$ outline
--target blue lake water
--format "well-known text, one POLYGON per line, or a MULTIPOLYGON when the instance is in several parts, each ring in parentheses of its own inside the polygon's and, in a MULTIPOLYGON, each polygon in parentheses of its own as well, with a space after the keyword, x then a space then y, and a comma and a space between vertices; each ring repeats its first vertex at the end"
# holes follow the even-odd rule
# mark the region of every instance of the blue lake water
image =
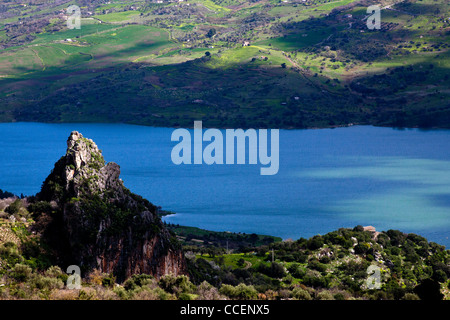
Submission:
POLYGON ((0 188, 17 194, 31 195, 38 192, 43 181, 50 172, 54 164, 66 152, 66 141, 71 131, 76 130, 97 143, 106 160, 118 163, 121 168, 121 177, 128 188, 167 210, 178 212, 164 219, 168 222, 214 230, 266 234, 295 239, 326 233, 341 227, 353 227, 357 225, 373 225, 379 230, 397 229, 422 235, 450 248, 450 130, 423 131, 415 129, 403 130, 365 126, 331 129, 309 130, 280 130, 280 165, 278 175, 260 176, 260 165, 174 165, 171 160, 171 150, 176 143, 171 141, 172 129, 116 124, 72 124, 0 123, 0 188))

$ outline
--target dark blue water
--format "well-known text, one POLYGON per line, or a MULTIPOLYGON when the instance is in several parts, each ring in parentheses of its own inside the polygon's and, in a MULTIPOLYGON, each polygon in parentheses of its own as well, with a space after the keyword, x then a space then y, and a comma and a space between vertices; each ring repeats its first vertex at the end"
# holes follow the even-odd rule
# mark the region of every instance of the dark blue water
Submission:
POLYGON ((102 151, 106 160, 120 164, 125 185, 132 191, 145 197, 155 204, 179 214, 164 218, 169 222, 221 231, 269 234, 292 239, 326 233, 341 227, 353 227, 357 225, 373 225, 379 230, 397 229, 420 234, 435 242, 449 246, 450 216, 450 131, 442 130, 431 131, 405 130, 361 126, 333 129, 280 131, 280 167, 277 176, 260 176, 260 165, 174 165, 171 160, 171 150, 176 143, 170 141, 173 129, 114 124, 63 124, 12 123, 0 125, 0 188, 18 194, 32 195, 38 192, 43 181, 55 163, 66 152, 66 140, 72 130, 80 131, 84 136, 93 139, 102 151))

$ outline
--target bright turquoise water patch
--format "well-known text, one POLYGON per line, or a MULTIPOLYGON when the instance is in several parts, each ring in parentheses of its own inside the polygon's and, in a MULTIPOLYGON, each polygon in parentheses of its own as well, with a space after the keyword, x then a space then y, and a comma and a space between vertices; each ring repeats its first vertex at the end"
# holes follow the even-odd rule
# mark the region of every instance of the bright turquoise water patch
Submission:
POLYGON ((370 222, 368 216, 372 223, 377 225, 384 229, 394 222, 399 229, 412 228, 417 229, 426 228, 431 229, 444 227, 450 229, 450 162, 441 160, 388 158, 376 159, 360 159, 364 162, 373 163, 367 166, 354 168, 339 168, 328 170, 318 170, 300 174, 320 179, 351 179, 362 178, 383 181, 389 184, 393 182, 399 182, 403 184, 388 192, 382 190, 375 190, 370 194, 363 194, 361 198, 353 199, 344 199, 330 206, 330 210, 338 212, 344 217, 355 220, 370 222))
POLYGON ((321 234, 343 227, 353 227, 357 225, 373 225, 379 230, 397 229, 420 234, 435 242, 450 246, 450 130, 419 131, 415 129, 407 130, 362 126, 334 129, 308 130, 280 130, 280 169, 276 176, 263 176, 259 175, 260 165, 174 165, 171 161, 171 151, 175 143, 171 141, 172 128, 157 128, 117 124, 67 124, 9 123, 0 125, 0 188, 18 194, 32 195, 38 192, 43 181, 55 163, 65 152, 67 138, 72 130, 78 130, 85 136, 94 140, 102 151, 106 160, 120 164, 122 178, 129 189, 156 204, 179 214, 164 218, 168 222, 214 230, 268 234, 295 239, 321 234))

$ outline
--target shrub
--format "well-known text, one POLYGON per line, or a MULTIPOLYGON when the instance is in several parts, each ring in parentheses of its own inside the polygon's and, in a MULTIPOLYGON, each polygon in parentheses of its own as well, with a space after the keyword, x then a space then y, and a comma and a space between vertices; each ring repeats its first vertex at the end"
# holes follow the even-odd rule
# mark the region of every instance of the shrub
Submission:
POLYGON ((48 299, 49 298, 51 300, 75 300, 78 298, 78 294, 77 290, 53 290, 49 295, 48 299))
POLYGON ((40 290, 44 290, 61 289, 65 286, 62 280, 56 278, 40 275, 35 275, 30 281, 30 285, 40 290))
POLYGON ((322 277, 316 270, 316 272, 312 271, 308 271, 306 275, 304 277, 302 282, 304 285, 312 287, 327 288, 329 283, 328 284, 328 280, 326 277, 322 277))
POLYGON ((113 291, 119 298, 123 300, 127 300, 129 297, 129 293, 124 287, 120 286, 116 286, 113 290, 113 291))
POLYGON ((306 274, 306 270, 298 264, 291 264, 288 268, 289 273, 294 277, 297 278, 301 279, 306 274))
POLYGON ((236 297, 239 299, 248 300, 252 299, 256 299, 257 295, 257 293, 256 289, 252 286, 248 286, 242 283, 239 284, 239 285, 235 287, 236 289, 236 297))
POLYGON ((251 274, 249 270, 245 269, 237 268, 232 271, 236 278, 241 279, 246 279, 251 277, 251 274))
POLYGON ((90 288, 85 288, 81 290, 80 290, 78 295, 77 300, 96 300, 97 298, 95 290, 90 288))
POLYGON ((313 259, 315 260, 311 260, 308 264, 308 267, 309 269, 316 270, 322 273, 326 272, 327 268, 327 266, 326 265, 321 263, 317 260, 313 259))
POLYGON ((287 276, 283 278, 283 282, 287 284, 291 284, 292 283, 294 279, 292 275, 290 274, 287 275, 287 276))
POLYGON ((378 243, 384 247, 386 247, 389 243, 389 237, 384 233, 380 233, 377 238, 377 243, 378 243))
POLYGON ((275 278, 281 278, 285 276, 286 274, 284 267, 280 264, 275 262, 272 262, 270 268, 270 276, 274 277, 275 278))
POLYGON ((389 298, 387 293, 383 291, 376 291, 374 294, 369 297, 372 300, 388 300, 389 298))
MULTIPOLYGON (((116 278, 111 274, 103 273, 99 270, 98 269, 94 269, 89 275, 89 283, 101 286, 108 287, 113 287, 115 283, 116 278)), ((140 275, 138 275, 138 279, 140 275)))
POLYGON ((162 289, 169 293, 173 293, 177 295, 184 293, 193 293, 196 289, 195 285, 191 282, 187 276, 183 275, 176 276, 170 275, 166 275, 161 277, 158 284, 162 289))
POLYGON ((111 274, 108 274, 107 276, 106 274, 102 280, 102 286, 106 287, 110 287, 110 288, 114 287, 116 278, 111 274))
POLYGON ((178 299, 181 300, 195 300, 195 295, 187 293, 181 293, 178 295, 178 299))
POLYGON ((323 238, 320 236, 315 236, 311 238, 307 241, 307 248, 310 250, 314 250, 318 249, 322 247, 324 243, 323 238))
POLYGON ((370 248, 370 244, 366 243, 358 243, 354 248, 355 253, 358 254, 366 254, 369 250, 370 248))
POLYGON ((395 279, 391 278, 386 282, 385 289, 387 293, 390 297, 390 299, 394 299, 397 300, 402 299, 406 292, 406 289, 405 289, 401 286, 399 284, 395 279))
POLYGON ((222 298, 217 288, 213 287, 212 285, 205 281, 203 281, 197 288, 197 296, 198 294, 197 300, 218 300, 222 298))
POLYGON ((13 242, 7 242, 0 246, 0 257, 9 267, 13 267, 15 264, 23 262, 24 260, 17 247, 13 242))
POLYGON ((405 300, 420 300, 419 296, 413 293, 406 293, 403 298, 405 300))
POLYGON ((321 262, 319 263, 327 264, 331 262, 331 258, 327 256, 322 256, 324 257, 321 257, 319 261, 321 262))
POLYGON ((61 277, 65 274, 59 266, 51 266, 46 270, 44 274, 49 277, 58 278, 56 277, 61 277))
POLYGON ((301 252, 294 252, 293 255, 294 260, 297 262, 301 263, 305 263, 307 261, 308 255, 305 254, 301 252))
POLYGON ((124 288, 129 291, 136 289, 137 287, 141 287, 144 285, 149 283, 154 277, 150 275, 144 274, 135 274, 124 282, 124 288))
POLYGON ((16 288, 12 290, 11 289, 11 294, 15 297, 21 299, 27 299, 29 298, 27 292, 21 288, 19 287, 20 288, 16 288))
POLYGON ((267 289, 264 294, 259 294, 258 297, 264 300, 276 300, 279 296, 278 292, 274 291, 275 290, 267 289))
POLYGON ((337 300, 346 300, 345 295, 343 293, 339 292, 335 294, 334 295, 334 299, 337 300))
POLYGON ((17 199, 6 208, 5 209, 4 211, 9 214, 12 215, 13 215, 17 214, 22 207, 22 203, 20 199, 17 199))
POLYGON ((157 287, 152 290, 156 293, 156 294, 159 300, 172 300, 174 296, 168 293, 162 289, 158 287, 157 287))
POLYGON ((236 291, 234 286, 228 284, 224 284, 220 287, 219 291, 221 295, 222 294, 228 297, 233 298, 236 296, 236 291))
POLYGON ((68 274, 62 271, 60 267, 56 266, 52 266, 48 268, 44 273, 46 276, 60 279, 63 283, 66 283, 69 276, 68 274))
POLYGON ((17 263, 12 271, 11 276, 15 279, 19 281, 25 281, 29 279, 32 274, 32 270, 29 266, 22 264, 18 264, 17 263))
POLYGON ((414 293, 418 295, 421 300, 425 300, 434 301, 442 300, 443 296, 443 295, 440 291, 440 287, 439 283, 430 279, 426 279, 419 284, 419 285, 414 288, 414 293))
POLYGON ((444 271, 439 269, 439 270, 434 271, 433 274, 432 278, 437 281, 442 283, 447 281, 447 275, 444 271))
POLYGON ((403 233, 397 230, 388 230, 386 233, 390 239, 392 245, 397 246, 401 246, 406 238, 406 235, 403 233))
POLYGON ((339 266, 338 267, 339 270, 343 271, 345 275, 348 275, 354 277, 355 279, 359 279, 367 277, 366 276, 366 271, 368 267, 370 264, 369 263, 365 261, 359 262, 351 260, 347 263, 343 263, 339 266))
POLYGON ((114 290, 109 289, 111 288, 107 288, 100 286, 96 286, 94 287, 96 294, 96 298, 99 300, 118 300, 119 298, 119 297, 114 290))
POLYGON ((230 285, 222 285, 222 286, 219 291, 222 294, 229 297, 229 298, 243 300, 249 300, 256 299, 258 293, 256 289, 252 286, 245 285, 244 283, 241 283, 234 287, 230 285))
POLYGON ((318 293, 316 298, 319 300, 334 300, 334 297, 330 292, 326 291, 322 291, 318 293))
POLYGON ((92 284, 97 285, 101 285, 102 283, 102 274, 100 270, 98 269, 94 269, 89 275, 88 280, 89 278, 89 283, 92 284))
POLYGON ((52 204, 51 206, 50 202, 44 201, 40 201, 38 202, 32 203, 28 206, 28 210, 38 216, 39 215, 43 213, 49 214, 53 211, 52 204))
POLYGON ((147 287, 141 287, 143 288, 138 288, 133 294, 131 299, 136 300, 168 300, 172 299, 173 296, 162 289, 158 287, 151 289, 147 287))
POLYGON ((30 240, 24 240, 21 246, 22 256, 26 259, 28 264, 34 269, 44 270, 49 268, 51 265, 51 261, 48 255, 44 253, 44 251, 41 245, 37 239, 30 240))
POLYGON ((262 263, 257 266, 257 271, 266 275, 270 277, 277 278, 281 278, 285 276, 286 274, 284 267, 280 264, 276 262, 272 262, 269 267, 267 265, 262 263))

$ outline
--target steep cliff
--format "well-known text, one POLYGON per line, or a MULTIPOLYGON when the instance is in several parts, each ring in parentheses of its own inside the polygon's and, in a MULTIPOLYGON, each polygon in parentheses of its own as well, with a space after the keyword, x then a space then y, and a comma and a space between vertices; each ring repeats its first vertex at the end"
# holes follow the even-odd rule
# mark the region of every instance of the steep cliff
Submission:
POLYGON ((164 226, 161 220, 156 214, 156 207, 148 201, 126 189, 120 177, 120 166, 114 163, 106 163, 96 144, 75 131, 68 137, 66 154, 56 162, 54 169, 44 182, 41 191, 36 196, 36 202, 52 203, 54 209, 51 214, 41 214, 37 225, 55 256, 59 265, 79 265, 85 273, 95 268, 106 273, 113 273, 120 282, 137 273, 151 274, 157 277, 168 273, 179 274, 186 274, 186 263, 180 245, 164 226))

